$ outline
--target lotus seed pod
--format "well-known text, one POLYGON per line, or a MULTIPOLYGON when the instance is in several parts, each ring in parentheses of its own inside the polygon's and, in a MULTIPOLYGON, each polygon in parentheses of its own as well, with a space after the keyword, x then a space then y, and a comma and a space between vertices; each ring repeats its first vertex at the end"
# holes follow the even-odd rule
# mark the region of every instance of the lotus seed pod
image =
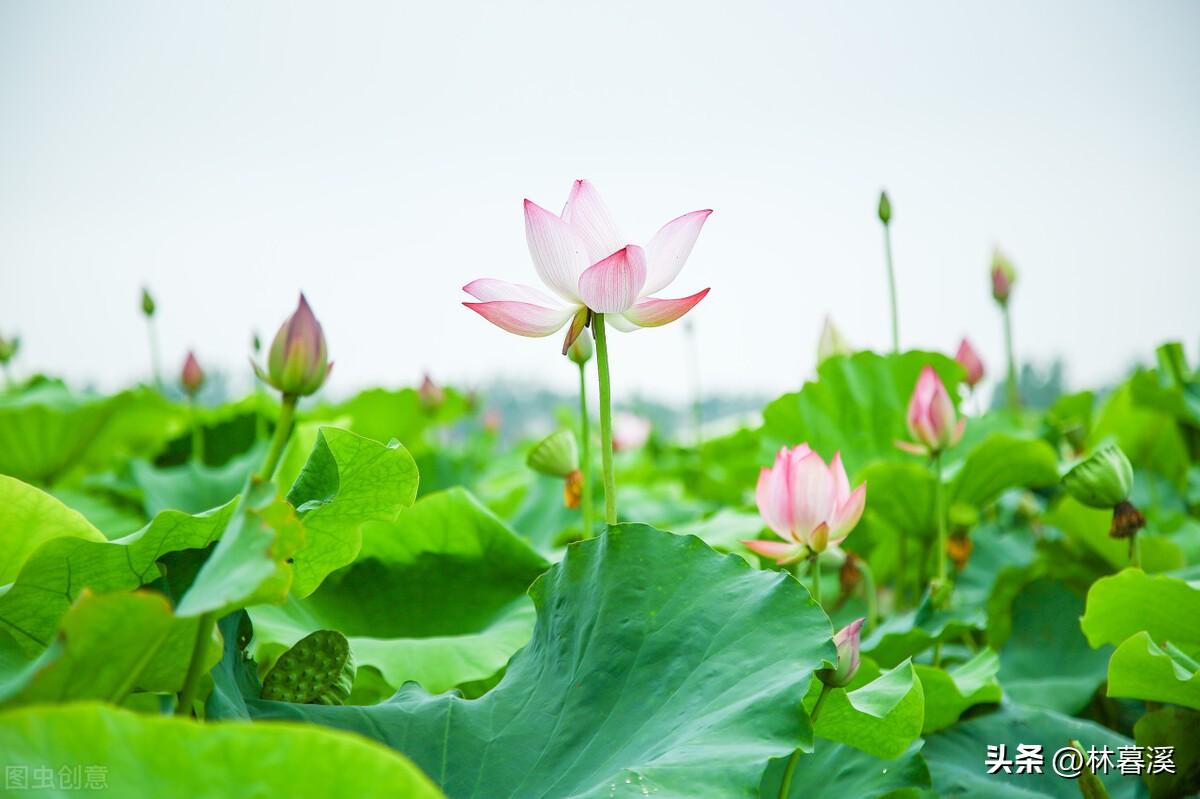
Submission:
POLYGON ((302 704, 342 705, 350 695, 356 673, 356 667, 346 637, 338 631, 319 630, 298 641, 293 647, 281 655, 263 681, 262 695, 264 699, 302 704))
POLYGON ((151 317, 155 314, 156 306, 154 299, 146 288, 143 287, 141 297, 141 307, 143 314, 147 317, 151 317))
POLYGON ((1128 458, 1118 446, 1109 444, 1096 451, 1090 456, 1073 467, 1063 478, 1063 485, 1069 494, 1086 506, 1107 509, 1114 508, 1119 504, 1128 500, 1133 484, 1133 470, 1128 458))
POLYGON ((529 467, 540 474, 556 477, 565 477, 579 468, 579 456, 575 434, 569 430, 560 430, 545 438, 532 449, 527 457, 526 462, 529 467))
POLYGON ((888 225, 892 216, 892 210, 889 198, 886 192, 881 192, 878 207, 878 214, 879 218, 884 225, 888 225))
POLYGON ((591 335, 586 333, 581 333, 575 340, 570 347, 567 354, 569 359, 578 365, 582 365, 588 362, 592 357, 594 350, 591 335))

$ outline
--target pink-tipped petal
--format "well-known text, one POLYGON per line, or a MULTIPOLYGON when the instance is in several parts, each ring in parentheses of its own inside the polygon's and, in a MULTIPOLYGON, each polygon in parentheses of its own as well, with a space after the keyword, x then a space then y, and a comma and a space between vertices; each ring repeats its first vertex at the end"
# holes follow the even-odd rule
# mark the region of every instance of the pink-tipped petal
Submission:
POLYGON ((585 245, 587 249, 589 263, 595 263, 620 249, 625 243, 610 213, 593 184, 586 180, 576 180, 564 207, 561 219, 573 228, 585 245))
POLYGON ((741 543, 755 553, 774 560, 779 563, 784 563, 797 558, 803 552, 803 548, 791 543, 762 540, 746 540, 741 543))
POLYGON ((688 297, 675 299, 646 298, 639 301, 623 315, 625 319, 639 327, 653 327, 665 325, 678 319, 687 313, 707 295, 709 289, 707 288, 688 297))
POLYGON ((645 254, 641 247, 629 245, 588 268, 580 277, 578 283, 579 297, 588 308, 597 313, 621 313, 632 307, 639 297, 646 275, 645 254))
POLYGON ((692 250, 704 222, 713 211, 706 209, 685 214, 669 222, 658 231, 646 247, 647 252, 648 274, 644 294, 648 295, 658 291, 670 284, 679 274, 692 250))
POLYGON ((860 520, 865 508, 866 492, 866 484, 864 483, 856 488, 835 510, 830 521, 830 543, 839 544, 854 528, 860 520))
POLYGON ((479 303, 462 303, 467 307, 475 311, 492 323, 508 332, 527 337, 541 337, 549 335, 560 329, 575 314, 576 308, 551 308, 517 301, 492 301, 479 303))
POLYGON ((834 506, 837 507, 844 503, 850 494, 850 488, 848 478, 841 457, 839 450, 835 455, 829 466, 829 470, 834 486, 834 506))
POLYGON ((786 458, 782 466, 761 469, 755 492, 756 503, 763 520, 772 531, 784 538, 791 538, 791 523, 792 507, 786 458))
POLYGON ((525 207, 526 234, 531 257, 542 281, 564 299, 570 302, 578 302, 577 288, 579 277, 591 262, 588 258, 586 245, 573 228, 557 216, 526 199, 525 207))
POLYGON ((792 453, 790 461, 792 488, 792 524, 797 540, 808 543, 812 532, 828 519, 833 507, 833 482, 827 466, 819 454, 805 447, 806 452, 798 456, 799 448, 792 453))
POLYGON ((953 432, 948 443, 948 446, 952 447, 957 445, 961 440, 965 431, 966 419, 965 417, 959 419, 955 425, 953 432))
POLYGON ((928 454, 929 450, 923 445, 911 442, 899 440, 895 440, 894 445, 899 449, 910 454, 919 455, 923 456, 928 454))
POLYGON ((553 307, 559 304, 557 300, 533 287, 490 278, 484 278, 475 280, 463 287, 464 291, 480 302, 503 301, 514 301, 549 307, 553 307))

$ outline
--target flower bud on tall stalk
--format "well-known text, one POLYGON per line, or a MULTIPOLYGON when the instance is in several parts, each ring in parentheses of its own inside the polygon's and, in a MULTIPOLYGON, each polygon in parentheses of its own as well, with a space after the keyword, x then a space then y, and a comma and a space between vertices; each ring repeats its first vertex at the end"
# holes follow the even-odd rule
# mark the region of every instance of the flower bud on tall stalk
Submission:
POLYGON ((1016 272, 1011 262, 997 247, 994 251, 990 273, 993 298, 1001 308, 1004 326, 1007 366, 1007 392, 1009 408, 1014 411, 1019 410, 1020 404, 1019 390, 1015 365, 1010 309, 1009 304, 1013 285, 1016 281, 1016 272))
POLYGON ((19 350, 20 344, 20 338, 15 336, 9 340, 0 335, 0 366, 3 370, 5 379, 6 388, 11 388, 15 385, 12 376, 10 363, 15 357, 19 350))
POLYGON ((205 380, 205 375, 193 352, 189 351, 186 356, 184 364, 181 370, 180 381, 181 386, 188 399, 192 425, 192 457, 197 463, 204 464, 204 443, 203 430, 199 417, 196 404, 196 397, 205 380))
POLYGON ((1113 510, 1109 536, 1116 539, 1129 539, 1131 565, 1140 566, 1136 542, 1136 534, 1145 524, 1145 517, 1130 501, 1133 484, 1133 469, 1125 453, 1114 443, 1102 447, 1069 470, 1063 478, 1062 483, 1069 495, 1088 507, 1113 510))
POLYGON ((580 432, 579 485, 581 494, 583 534, 586 539, 594 534, 594 521, 590 445, 590 422, 587 398, 586 365, 593 355, 594 350, 591 335, 585 332, 577 336, 567 351, 567 358, 578 367, 579 386, 580 432))
POLYGON ((146 320, 153 380, 156 387, 162 392, 164 386, 162 375, 158 336, 155 320, 156 308, 156 303, 146 287, 142 287, 140 307, 146 320))
POLYGON ((887 192, 881 192, 878 205, 878 217, 883 225, 891 314, 892 354, 900 352, 898 328, 898 309, 896 293, 896 286, 890 232, 890 223, 892 216, 892 207, 887 192))
POLYGON ((972 391, 985 375, 984 365, 979 356, 965 336, 961 341, 954 358, 965 370, 965 382, 972 391))

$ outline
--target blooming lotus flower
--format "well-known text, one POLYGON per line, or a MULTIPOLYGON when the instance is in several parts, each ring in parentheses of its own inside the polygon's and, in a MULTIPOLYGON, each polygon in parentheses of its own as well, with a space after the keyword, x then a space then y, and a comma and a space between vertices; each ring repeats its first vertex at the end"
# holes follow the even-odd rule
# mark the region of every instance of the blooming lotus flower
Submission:
POLYGON ((181 371, 181 384, 185 392, 190 396, 194 396, 199 390, 203 384, 205 376, 193 352, 189 351, 187 355, 181 371))
POLYGON ((540 280, 555 296, 529 286, 493 279, 477 279, 463 288, 478 301, 463 304, 507 332, 530 337, 543 337, 553 334, 570 322, 563 348, 564 354, 589 321, 591 312, 605 314, 605 320, 621 331, 665 325, 681 317, 705 297, 709 288, 680 299, 665 299, 652 296, 677 278, 711 210, 693 211, 665 224, 644 248, 628 242, 619 231, 594 186, 586 180, 576 180, 560 217, 525 199, 526 235, 532 259, 540 280))
POLYGON ((279 329, 272 343, 268 356, 268 367, 265 374, 256 364, 255 369, 259 377, 286 396, 307 396, 317 391, 324 382, 333 364, 327 361, 327 346, 322 327, 307 302, 305 296, 301 293, 297 308, 279 329))
POLYGON ((818 345, 817 359, 818 365, 831 357, 838 355, 847 355, 852 354, 853 350, 852 346, 842 333, 833 323, 831 317, 825 316, 818 345))
POLYGON ((613 446, 614 451, 627 451, 639 448, 647 442, 652 428, 652 423, 644 417, 629 412, 621 412, 614 415, 612 432, 613 446))
POLYGON ((852 622, 837 633, 833 639, 837 649, 838 664, 836 668, 818 670, 816 674, 820 680, 830 687, 843 687, 850 683, 858 670, 860 661, 861 628, 865 620, 861 618, 852 622))
POLYGON ((828 464, 805 443, 792 449, 782 448, 777 455, 773 467, 761 469, 756 489, 756 501, 761 515, 769 528, 785 540, 779 542, 762 540, 742 541, 748 548, 781 564, 801 560, 810 550, 816 554, 844 540, 860 519, 865 506, 866 484, 861 484, 852 491, 839 453, 828 464))
POLYGON ((956 361, 963 366, 966 372, 965 382, 972 388, 983 378, 985 372, 983 363, 969 341, 964 337, 959 346, 955 356, 956 361))
POLYGON ((922 370, 910 401, 906 420, 910 434, 917 443, 897 441, 896 446, 911 453, 935 455, 959 442, 962 437, 966 420, 958 418, 952 401, 936 371, 928 364, 922 370))

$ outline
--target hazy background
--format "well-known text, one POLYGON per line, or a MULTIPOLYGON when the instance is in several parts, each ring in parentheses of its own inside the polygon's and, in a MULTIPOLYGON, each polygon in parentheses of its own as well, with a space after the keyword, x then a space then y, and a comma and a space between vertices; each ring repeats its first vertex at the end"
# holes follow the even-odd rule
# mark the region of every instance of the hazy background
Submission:
MULTIPOLYGON (((138 288, 146 282, 158 298, 164 359, 172 375, 190 346, 208 366, 244 371, 252 328, 269 337, 304 288, 324 324, 336 364, 331 391, 415 382, 426 369, 440 380, 480 383, 500 375, 568 388, 575 372, 556 355, 560 338, 521 340, 461 308, 461 285, 480 275, 536 283, 523 236, 522 197, 558 211, 574 177, 592 178, 635 243, 680 213, 715 208, 685 271, 666 297, 714 288, 694 313, 707 389, 773 392, 791 388, 812 371, 821 317, 830 312, 854 344, 888 346, 887 295, 875 198, 882 186, 892 195, 903 345, 953 350, 963 333, 973 338, 993 374, 1001 372, 1001 326, 987 287, 990 248, 1001 243, 1020 270, 1013 306, 1018 356, 1044 362, 1063 354, 1073 385, 1110 380, 1165 337, 1184 338, 1193 357, 1200 334, 1200 3, 793 3, 603 2, 448 3, 46 2, 0 1, 0 331, 24 339, 18 371, 46 370, 112 387, 149 371, 138 288)), ((688 387, 683 326, 614 338, 614 390, 681 398, 688 387)))

